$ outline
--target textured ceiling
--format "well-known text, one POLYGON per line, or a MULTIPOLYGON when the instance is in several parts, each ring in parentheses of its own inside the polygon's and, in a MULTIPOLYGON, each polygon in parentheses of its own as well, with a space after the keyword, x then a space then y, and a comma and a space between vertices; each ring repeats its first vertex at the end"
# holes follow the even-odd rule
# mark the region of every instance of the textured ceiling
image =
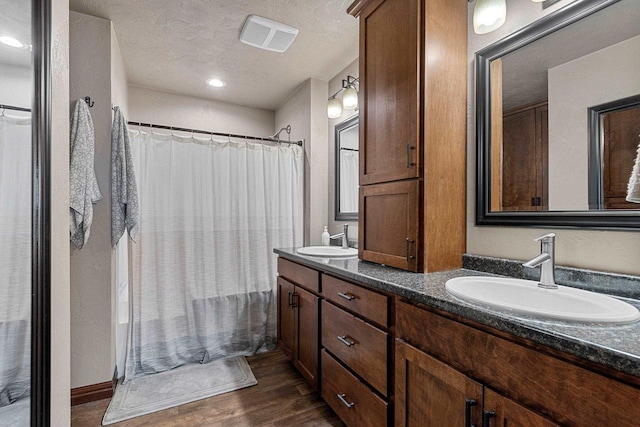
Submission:
MULTIPOLYGON (((31 43, 31 0, 0 0, 0 36, 10 36, 15 38, 28 45, 31 43)), ((31 52, 29 48, 18 48, 10 47, 0 43, 0 63, 8 64, 18 66, 27 67, 31 67, 31 52)))
POLYGON ((548 70, 552 68, 597 51, 640 34, 640 0, 622 0, 607 8, 511 53, 503 57, 503 108, 506 110, 548 98, 548 70))
POLYGON ((108 19, 113 22, 126 67, 129 83, 137 85, 259 108, 275 109, 307 78, 330 79, 358 56, 358 21, 345 12, 352 0, 83 0, 70 0, 71 10, 108 19), (300 32, 290 49, 284 53, 270 52, 243 44, 237 39, 244 22, 249 14, 260 15, 298 28, 300 32), (213 77, 220 78, 228 84, 223 88, 210 88, 205 81, 213 77))

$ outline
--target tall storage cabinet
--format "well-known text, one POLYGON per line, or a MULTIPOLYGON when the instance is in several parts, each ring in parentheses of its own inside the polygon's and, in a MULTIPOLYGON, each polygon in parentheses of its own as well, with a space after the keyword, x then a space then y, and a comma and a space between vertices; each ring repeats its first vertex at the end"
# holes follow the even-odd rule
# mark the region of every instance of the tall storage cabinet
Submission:
POLYGON ((360 174, 359 255, 361 259, 413 271, 437 271, 459 267, 465 246, 467 41, 467 0, 358 0, 350 6, 349 13, 360 19, 360 88, 361 92, 360 127, 360 174))

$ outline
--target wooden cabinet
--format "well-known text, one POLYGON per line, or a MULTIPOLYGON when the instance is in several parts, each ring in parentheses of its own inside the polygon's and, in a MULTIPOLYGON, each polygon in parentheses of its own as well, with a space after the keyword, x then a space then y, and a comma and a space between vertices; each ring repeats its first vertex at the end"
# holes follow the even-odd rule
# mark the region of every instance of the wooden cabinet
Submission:
MULTIPOLYGON (((278 302, 278 345, 315 390, 318 389, 319 375, 319 296, 280 276, 277 280, 278 288, 277 298, 278 302)), ((306 284, 319 289, 319 273, 285 260, 279 260, 279 266, 285 265, 284 270, 279 270, 279 274, 288 274, 295 277, 295 273, 305 272, 313 274, 306 276, 306 284), (315 283, 310 279, 315 275, 315 283)))
POLYGON ((499 210, 508 211, 548 211, 548 106, 547 101, 537 103, 505 112, 503 120, 502 157, 501 183, 502 203, 499 210))
POLYGON ((349 7, 349 12, 360 19, 360 202, 359 219, 361 259, 413 271, 438 271, 460 267, 462 254, 465 249, 466 204, 466 109, 467 75, 467 0, 357 0, 349 7))
POLYGON ((420 224, 420 181, 414 180, 360 187, 359 257, 365 260, 411 271, 419 271, 422 264, 421 253, 420 224))
POLYGON ((484 392, 483 427, 558 427, 558 424, 549 421, 541 416, 519 404, 485 387, 484 392))

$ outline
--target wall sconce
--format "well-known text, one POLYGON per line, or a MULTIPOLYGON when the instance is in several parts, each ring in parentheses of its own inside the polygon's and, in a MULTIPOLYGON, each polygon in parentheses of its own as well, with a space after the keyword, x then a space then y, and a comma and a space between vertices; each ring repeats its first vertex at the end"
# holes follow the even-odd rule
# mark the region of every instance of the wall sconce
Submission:
POLYGON ((327 113, 329 118, 338 118, 342 116, 343 110, 354 110, 358 108, 358 93, 356 84, 359 84, 359 79, 349 75, 347 78, 342 80, 342 88, 328 98, 327 113), (335 97, 343 92, 341 100, 335 97))
POLYGON ((473 19, 474 32, 477 34, 485 34, 494 31, 503 25, 506 20, 506 0, 476 0, 476 4, 474 8, 473 19))

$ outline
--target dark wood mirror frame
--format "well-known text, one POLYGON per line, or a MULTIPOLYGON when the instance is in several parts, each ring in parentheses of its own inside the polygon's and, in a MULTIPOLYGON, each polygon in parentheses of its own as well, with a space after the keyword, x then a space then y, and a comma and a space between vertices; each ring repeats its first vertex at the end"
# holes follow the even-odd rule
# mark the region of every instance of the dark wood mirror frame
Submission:
POLYGON ((341 174, 340 165, 340 132, 350 128, 359 124, 359 115, 356 115, 336 125, 335 126, 335 221, 358 221, 358 212, 342 212, 340 209, 340 178, 341 174))
POLYGON ((50 304, 51 295, 50 234, 50 190, 51 88, 51 0, 32 0, 32 31, 34 86, 32 105, 32 280, 32 302, 31 379, 31 427, 46 427, 50 425, 50 304))
POLYGON ((476 136, 477 140, 476 167, 476 225, 546 227, 569 228, 625 229, 640 230, 640 211, 574 211, 542 212, 491 212, 491 85, 490 66, 492 61, 579 20, 621 0, 575 0, 575 1, 497 42, 475 53, 476 91, 476 136))

